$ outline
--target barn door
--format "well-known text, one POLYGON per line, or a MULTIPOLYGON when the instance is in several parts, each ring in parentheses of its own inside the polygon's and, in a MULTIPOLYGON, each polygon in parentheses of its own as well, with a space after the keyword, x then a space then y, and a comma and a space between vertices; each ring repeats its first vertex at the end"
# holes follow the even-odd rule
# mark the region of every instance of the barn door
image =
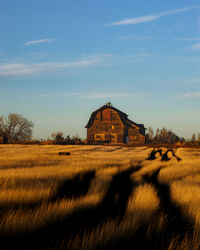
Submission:
POLYGON ((111 143, 117 143, 117 134, 111 134, 111 143))

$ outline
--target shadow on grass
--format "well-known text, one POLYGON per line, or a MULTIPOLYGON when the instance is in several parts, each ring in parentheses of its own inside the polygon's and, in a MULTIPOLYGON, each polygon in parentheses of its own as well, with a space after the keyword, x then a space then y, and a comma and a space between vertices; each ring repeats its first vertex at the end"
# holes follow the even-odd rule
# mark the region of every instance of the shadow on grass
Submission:
POLYGON ((52 196, 51 200, 54 201, 65 198, 78 198, 86 194, 90 186, 92 180, 95 176, 95 170, 91 170, 93 171, 83 172, 78 174, 73 178, 69 180, 66 180, 61 183, 56 191, 52 196))
POLYGON ((132 166, 131 168, 125 171, 120 172, 113 177, 109 187, 106 193, 101 205, 103 210, 105 210, 105 215, 106 213, 108 214, 110 213, 109 217, 112 218, 119 218, 120 221, 123 217, 125 213, 128 201, 128 199, 135 185, 130 178, 131 174, 139 170, 142 166, 140 165, 134 168, 132 166))
MULTIPOLYGON (((10 249, 19 245, 21 249, 44 249, 49 246, 49 249, 56 249, 57 243, 63 240, 67 241, 76 234, 83 235, 86 231, 90 231, 98 226, 100 226, 108 219, 118 220, 120 222, 125 213, 128 200, 134 186, 130 178, 131 174, 139 170, 142 167, 140 166, 134 168, 132 167, 127 170, 120 172, 114 176, 104 197, 100 203, 91 207, 87 207, 73 211, 71 215, 44 226, 38 230, 30 232, 27 232, 21 235, 9 235, 0 237, 1 247, 3 249, 10 249)), ((63 183, 58 190, 53 199, 68 197, 68 195, 77 197, 87 190, 89 183, 94 176, 94 172, 89 172, 81 177, 74 177, 73 182, 63 183), (75 183, 78 185, 77 189, 73 190, 75 183), (85 182, 85 184, 81 186, 81 190, 79 184, 85 182), (71 189, 72 194, 68 194, 70 189, 71 189)))
POLYGON ((154 249, 162 249, 164 241, 166 246, 168 243, 169 245, 170 239, 175 238, 179 241, 182 241, 187 235, 187 237, 192 236, 193 233, 194 223, 191 218, 187 217, 187 215, 183 216, 181 209, 181 208, 172 201, 170 193, 170 186, 164 183, 160 183, 158 180, 158 176, 161 169, 157 169, 151 176, 145 175, 143 177, 146 182, 152 184, 157 191, 157 194, 159 198, 160 202, 160 209, 159 213, 163 212, 167 219, 167 222, 163 231, 156 243, 156 248, 154 249))
MULTIPOLYGON (((169 186, 158 181, 158 176, 161 169, 157 169, 152 175, 144 175, 143 177, 146 183, 151 184, 156 189, 160 204, 159 208, 152 217, 151 221, 149 221, 143 224, 131 235, 127 235, 119 239, 116 239, 116 243, 111 242, 106 245, 106 247, 99 247, 98 250, 109 249, 116 250, 120 249, 133 250, 152 250, 171 249, 169 244, 175 240, 176 250, 180 249, 179 247, 182 241, 186 239, 192 239, 193 235, 194 227, 194 223, 191 218, 187 217, 187 215, 182 215, 182 212, 179 206, 176 205, 172 200, 170 194, 170 188, 169 186)), ((187 248, 188 246, 187 244, 184 249, 197 249, 195 248, 187 248)), ((193 243, 189 246, 191 247, 193 243)))
POLYGON ((172 159, 168 156, 169 151, 170 153, 171 151, 172 157, 175 157, 177 161, 181 161, 181 158, 176 155, 175 150, 171 149, 168 149, 164 154, 162 149, 155 150, 157 149, 153 149, 150 153, 147 159, 145 160, 152 160, 150 161, 157 159, 157 156, 155 156, 159 153, 161 157, 161 161, 168 161, 172 159))
POLYGON ((145 160, 152 160, 150 161, 157 159, 156 154, 159 153, 162 158, 162 149, 157 149, 159 150, 153 149, 150 153, 147 159, 145 160))
POLYGON ((168 161, 172 159, 170 157, 169 159, 168 153, 171 152, 173 157, 174 157, 178 160, 176 161, 181 161, 181 158, 176 155, 174 150, 172 149, 168 149, 162 156, 161 162, 162 161, 168 161))
MULTIPOLYGON (((122 220, 126 210, 128 199, 136 184, 131 181, 131 174, 141 169, 142 166, 137 166, 118 173, 113 177, 109 187, 103 199, 99 204, 73 211, 73 213, 61 219, 44 226, 38 230, 31 232, 27 232, 22 235, 9 235, 0 237, 1 249, 11 249, 15 248, 24 249, 59 249, 57 248, 63 240, 66 243, 76 235, 83 237, 86 232, 90 232, 96 228, 99 227, 108 220, 114 220, 120 222, 122 220)), ((140 228, 133 233, 128 235, 124 235, 114 242, 109 242, 105 245, 99 246, 94 249, 110 249, 114 250, 123 249, 129 250, 134 249, 153 249, 157 250, 164 249, 168 249, 171 240, 176 239, 179 243, 186 237, 192 237, 194 225, 192 220, 182 215, 180 207, 174 204, 170 196, 170 188, 169 186, 158 181, 158 176, 161 169, 157 169, 153 174, 143 176, 145 183, 151 184, 156 190, 160 203, 160 207, 151 220, 141 225, 140 228), (162 215, 165 219, 162 227, 158 230, 156 228, 162 215)), ((68 196, 68 189, 66 189, 61 185, 55 197, 59 197, 62 198, 68 196)), ((90 171, 81 178, 89 183, 93 175, 90 171)), ((77 198, 80 193, 79 191, 73 191, 77 198)), ((77 183, 81 183, 80 179, 77 183)))
POLYGON ((0 204, 0 219, 6 211, 11 210, 16 211, 20 209, 24 211, 26 211, 36 209, 42 205, 43 204, 50 202, 54 202, 61 199, 65 199, 78 198, 85 195, 87 193, 90 186, 91 182, 95 177, 95 170, 91 170, 93 171, 83 172, 79 173, 74 177, 72 179, 62 180, 57 189, 52 191, 52 193, 49 198, 44 199, 40 199, 36 201, 18 202, 14 202, 4 203, 0 204))

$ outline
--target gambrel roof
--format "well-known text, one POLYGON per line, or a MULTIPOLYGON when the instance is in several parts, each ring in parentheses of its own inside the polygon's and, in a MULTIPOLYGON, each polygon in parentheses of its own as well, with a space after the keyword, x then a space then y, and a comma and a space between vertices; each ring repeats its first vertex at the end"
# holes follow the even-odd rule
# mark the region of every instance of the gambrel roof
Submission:
POLYGON ((103 106, 96 110, 92 113, 88 122, 86 126, 85 127, 85 128, 89 128, 92 125, 97 113, 100 111, 103 111, 104 109, 108 109, 108 108, 113 110, 116 111, 121 119, 121 120, 124 125, 124 126, 129 127, 136 127, 136 128, 144 130, 145 128, 143 124, 138 124, 134 122, 129 119, 128 120, 128 115, 125 113, 114 107, 109 103, 108 103, 104 105, 103 106))

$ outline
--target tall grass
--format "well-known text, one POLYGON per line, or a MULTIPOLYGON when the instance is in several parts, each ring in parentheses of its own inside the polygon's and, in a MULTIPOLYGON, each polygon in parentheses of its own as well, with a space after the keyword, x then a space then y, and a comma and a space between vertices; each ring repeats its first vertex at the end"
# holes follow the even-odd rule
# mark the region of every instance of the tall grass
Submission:
POLYGON ((72 249, 135 249, 160 249, 198 249, 198 242, 200 222, 200 155, 197 149, 179 148, 175 154, 183 159, 179 162, 174 158, 166 162, 161 162, 160 155, 153 161, 146 160, 152 149, 145 147, 130 148, 118 146, 86 146, 38 145, 0 145, 0 237, 2 241, 2 248, 8 248, 18 243, 21 249, 53 249, 57 248, 72 249), (179 235, 185 234, 184 238, 179 237, 177 228, 176 233, 169 232, 170 224, 173 224, 172 211, 168 213, 164 207, 165 201, 161 194, 168 195, 172 206, 180 208, 179 220, 189 217, 193 230, 183 233, 184 227, 179 235), (64 183, 71 183, 72 188, 77 185, 84 185, 82 174, 95 170, 95 177, 90 180, 88 189, 85 193, 70 197, 54 197, 64 183), (71 156, 58 156, 61 151, 71 152, 71 156), (157 184, 153 186, 154 176, 157 170, 157 184), (111 200, 105 198, 109 191, 111 200), (126 204, 117 204, 119 199, 126 204), (124 199, 122 195, 128 195, 128 199, 124 199), (118 216, 118 209, 122 209, 118 216), (152 182, 147 182, 148 177, 152 182), (130 195, 127 188, 131 189, 130 195), (110 185, 114 183, 114 188, 110 185))

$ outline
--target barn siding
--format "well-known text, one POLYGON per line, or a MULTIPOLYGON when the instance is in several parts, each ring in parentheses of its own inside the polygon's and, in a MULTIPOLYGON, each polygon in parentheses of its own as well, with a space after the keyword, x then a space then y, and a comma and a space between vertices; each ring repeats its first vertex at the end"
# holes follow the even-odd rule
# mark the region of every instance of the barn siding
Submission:
POLYGON ((141 144, 145 143, 145 136, 144 136, 140 133, 140 129, 139 128, 135 128, 131 127, 128 129, 129 143, 130 144, 141 144))
POLYGON ((116 134, 117 136, 117 143, 123 143, 124 141, 124 126, 118 114, 114 111, 109 109, 105 109, 105 110, 97 112, 91 127, 89 129, 88 127, 87 136, 87 140, 91 142, 92 142, 95 135, 96 134, 101 134, 101 133, 105 134, 105 142, 111 142, 112 138, 111 137, 112 134, 116 134))
POLYGON ((87 141, 90 143, 102 142, 109 143, 122 143, 137 144, 141 144, 145 143, 145 131, 144 129, 144 134, 141 134, 141 132, 142 128, 136 125, 136 126, 132 125, 135 124, 129 120, 128 121, 127 116, 127 115, 118 110, 114 109, 105 105, 103 108, 93 113, 87 126, 87 141), (124 119, 126 122, 126 118, 127 120, 127 126, 124 122, 124 119))

